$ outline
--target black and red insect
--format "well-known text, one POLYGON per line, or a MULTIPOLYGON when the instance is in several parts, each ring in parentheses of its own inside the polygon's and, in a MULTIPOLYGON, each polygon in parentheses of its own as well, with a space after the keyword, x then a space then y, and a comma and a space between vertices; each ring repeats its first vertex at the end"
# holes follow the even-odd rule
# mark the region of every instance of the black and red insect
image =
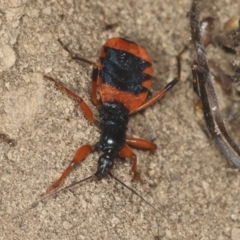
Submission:
POLYGON ((100 113, 98 122, 94 117, 92 111, 82 98, 56 81, 56 80, 48 76, 43 77, 54 82, 56 87, 67 93, 77 101, 85 117, 92 123, 98 126, 101 131, 100 140, 93 146, 88 144, 81 146, 76 152, 74 158, 58 180, 48 187, 47 192, 52 192, 58 188, 75 165, 85 159, 89 153, 97 149, 104 153, 99 157, 97 170, 95 176, 99 179, 103 178, 112 168, 114 163, 114 159, 118 156, 129 158, 133 161, 131 169, 134 179, 140 180, 140 175, 137 169, 137 158, 135 154, 129 146, 137 147, 148 150, 154 150, 158 147, 153 143, 144 139, 129 137, 126 136, 128 121, 130 115, 144 109, 164 96, 166 92, 172 88, 179 80, 176 78, 166 85, 163 89, 159 91, 151 98, 147 98, 152 81, 152 77, 153 71, 151 59, 146 50, 135 43, 121 38, 112 38, 103 45, 97 64, 72 54, 66 46, 59 40, 60 43, 65 50, 69 52, 72 58, 93 65, 92 84, 92 100, 93 104, 100 107, 100 113))

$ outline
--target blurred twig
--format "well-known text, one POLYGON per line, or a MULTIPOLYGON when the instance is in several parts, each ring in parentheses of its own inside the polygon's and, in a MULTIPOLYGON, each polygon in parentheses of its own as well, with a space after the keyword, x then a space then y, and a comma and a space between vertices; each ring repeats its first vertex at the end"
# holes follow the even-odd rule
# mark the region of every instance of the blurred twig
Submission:
POLYGON ((224 121, 219 107, 216 93, 212 83, 212 79, 208 64, 207 58, 201 37, 200 20, 200 6, 203 0, 193 0, 190 15, 190 24, 191 30, 192 40, 196 53, 197 65, 192 66, 193 77, 194 81, 193 86, 194 90, 198 95, 202 102, 205 121, 209 131, 214 140, 221 151, 232 164, 240 169, 240 147, 236 144, 228 133, 224 124, 224 121))

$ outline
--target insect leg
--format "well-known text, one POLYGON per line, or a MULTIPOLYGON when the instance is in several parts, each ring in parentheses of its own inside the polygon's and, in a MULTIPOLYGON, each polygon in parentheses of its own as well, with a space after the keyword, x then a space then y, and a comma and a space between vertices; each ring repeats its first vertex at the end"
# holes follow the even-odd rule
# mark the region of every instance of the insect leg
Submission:
POLYGON ((177 83, 178 83, 179 80, 176 78, 169 83, 161 90, 155 94, 152 98, 149 99, 145 102, 139 107, 134 111, 131 114, 138 112, 146 108, 154 103, 163 97, 166 93, 168 91, 177 83))
POLYGON ((47 76, 44 75, 44 78, 49 80, 55 83, 55 86, 62 91, 66 93, 70 96, 77 100, 77 102, 83 113, 86 118, 92 123, 96 125, 98 122, 94 117, 91 109, 90 108, 83 99, 73 92, 58 82, 54 78, 47 76))
POLYGON ((187 47, 186 45, 181 52, 176 56, 177 64, 177 78, 175 78, 162 89, 159 91, 152 97, 148 99, 139 107, 134 111, 131 114, 138 112, 146 108, 162 98, 166 93, 168 91, 173 87, 174 87, 174 85, 178 83, 181 77, 181 55, 186 51, 187 47))
POLYGON ((135 180, 140 180, 140 174, 137 170, 137 158, 135 154, 127 144, 125 144, 123 148, 119 151, 119 155, 123 157, 132 159, 133 163, 132 161, 131 173, 133 173, 133 176, 135 180))
POLYGON ((132 138, 128 137, 126 140, 126 142, 129 146, 130 145, 134 147, 141 148, 148 150, 154 150, 158 147, 153 143, 144 139, 136 138, 132 138))
POLYGON ((97 98, 97 84, 98 72, 98 68, 96 67, 93 68, 92 77, 92 85, 91 98, 94 105, 97 106, 101 105, 101 101, 97 98))
POLYGON ((86 145, 81 146, 76 152, 72 161, 71 162, 62 174, 59 179, 52 184, 47 188, 46 193, 49 193, 54 191, 62 184, 64 180, 69 174, 74 166, 86 158, 91 151, 93 151, 93 149, 91 145, 86 144, 86 145))
POLYGON ((95 67, 97 67, 97 64, 91 61, 84 58, 80 57, 76 54, 74 53, 70 50, 69 49, 66 44, 65 46, 62 41, 59 39, 58 40, 58 41, 64 50, 68 52, 71 58, 74 60, 82 61, 82 62, 86 63, 95 67))
POLYGON ((62 41, 59 38, 58 41, 64 50, 68 52, 70 56, 73 60, 77 60, 88 64, 93 66, 92 79, 92 101, 95 106, 100 105, 100 101, 97 98, 97 82, 98 72, 98 68, 97 64, 84 58, 80 57, 76 54, 71 52, 67 46, 68 45, 64 45, 62 41))

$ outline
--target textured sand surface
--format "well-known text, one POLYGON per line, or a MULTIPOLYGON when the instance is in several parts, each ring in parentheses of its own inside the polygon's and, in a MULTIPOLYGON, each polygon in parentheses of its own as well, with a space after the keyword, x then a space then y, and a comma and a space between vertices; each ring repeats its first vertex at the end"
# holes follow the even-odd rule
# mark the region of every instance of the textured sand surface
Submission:
MULTIPOLYGON (((90 87, 91 67, 72 61, 56 40, 60 37, 75 52, 93 61, 97 61, 101 46, 108 39, 115 36, 124 37, 136 42, 146 48, 153 60, 154 70, 153 93, 162 87, 176 75, 176 64, 175 57, 186 43, 190 45, 190 34, 188 14, 191 4, 191 0, 157 0, 121 1, 111 0, 103 1, 65 0, 55 1, 1 0, 0 7, 0 132, 6 134, 17 143, 15 147, 5 142, 6 138, 2 137, 0 143, 0 233, 0 239, 52 239, 153 239, 157 236, 161 239, 191 239, 235 240, 240 239, 240 171, 230 167, 206 134, 201 115, 194 115, 193 106, 197 98, 191 87, 191 65, 195 55, 191 49, 182 56, 182 80, 160 102, 131 118, 129 125, 128 135, 142 137, 155 142, 159 147, 154 154, 139 150, 135 150, 139 160, 139 166, 145 185, 131 181, 129 161, 116 160, 112 173, 137 191, 162 212, 165 217, 157 213, 140 199, 111 178, 106 178, 99 182, 89 181, 51 197, 32 206, 35 201, 39 200, 49 184, 57 178, 70 161, 76 149, 83 144, 88 143, 94 144, 98 139, 100 132, 84 118, 74 101, 54 87, 52 83, 43 79, 44 74, 54 77, 76 92, 92 106, 90 99, 90 87)), ((203 9, 203 16, 214 16, 219 26, 238 11, 237 1, 231 0, 224 4, 213 1, 203 9)), ((99 153, 95 152, 74 170, 64 183, 64 187, 95 172, 99 153)), ((224 108, 230 112, 237 109, 239 102, 234 102, 217 87, 224 108)), ((208 50, 219 64, 225 57, 219 49, 211 47, 208 50)), ((240 135, 236 130, 236 138, 240 135)))

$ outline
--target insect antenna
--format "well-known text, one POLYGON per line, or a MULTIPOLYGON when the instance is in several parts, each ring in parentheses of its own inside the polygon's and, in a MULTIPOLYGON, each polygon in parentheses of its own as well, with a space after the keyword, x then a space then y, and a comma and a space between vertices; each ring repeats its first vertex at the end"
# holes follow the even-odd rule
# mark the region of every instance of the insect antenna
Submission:
POLYGON ((86 181, 94 177, 95 177, 95 175, 91 175, 87 177, 78 181, 76 181, 69 185, 53 193, 57 193, 70 188, 81 183, 86 181))
POLYGON ((46 195, 46 194, 47 193, 44 193, 40 196, 47 195, 45 197, 41 198, 42 199, 36 201, 31 204, 32 207, 36 206, 39 202, 42 202, 47 199, 58 194, 58 193, 63 191, 72 187, 88 180, 92 178, 93 176, 94 178, 94 175, 90 175, 92 176, 89 176, 85 178, 78 181, 74 182, 71 184, 63 188, 56 191, 54 191, 46 195))
POLYGON ((139 197, 141 199, 148 205, 151 207, 161 215, 168 221, 170 221, 169 218, 168 218, 159 210, 150 203, 144 198, 136 191, 132 188, 127 185, 119 179, 112 174, 113 173, 108 172, 109 177, 110 176, 122 185, 128 189, 133 193, 139 197))
POLYGON ((56 196, 58 193, 70 188, 76 185, 86 181, 94 177, 94 175, 92 175, 78 181, 74 182, 71 184, 63 188, 56 191, 54 191, 50 193, 45 193, 41 194, 41 196, 45 196, 36 201, 32 202, 29 206, 25 208, 21 211, 17 213, 13 216, 13 218, 17 218, 20 214, 21 215, 27 214, 28 210, 29 210, 36 207, 40 202, 44 202, 47 199, 53 196, 56 196))

